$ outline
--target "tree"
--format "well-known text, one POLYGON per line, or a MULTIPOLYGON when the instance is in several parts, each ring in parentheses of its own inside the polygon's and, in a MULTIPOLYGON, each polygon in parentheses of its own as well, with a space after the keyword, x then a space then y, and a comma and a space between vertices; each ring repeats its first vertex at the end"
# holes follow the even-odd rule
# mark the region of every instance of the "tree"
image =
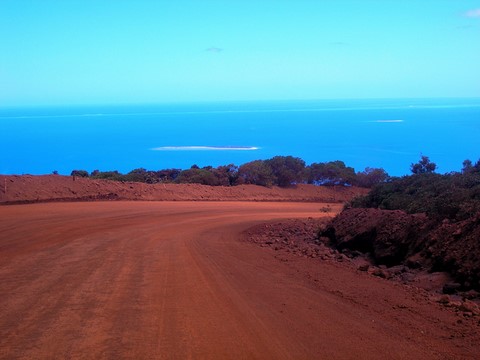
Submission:
POLYGON ((89 173, 85 170, 74 170, 71 172, 71 176, 76 177, 89 177, 89 173))
POLYGON ((467 159, 468 160, 464 160, 462 166, 463 164, 462 173, 464 174, 479 173, 480 171, 480 160, 478 160, 474 165, 471 160, 467 159))
POLYGON ((368 167, 362 172, 357 172, 355 181, 355 185, 362 187, 370 188, 377 184, 384 182, 389 178, 388 174, 384 169, 380 168, 372 168, 368 167))
POLYGON ((138 168, 131 171, 127 174, 125 175, 125 179, 126 181, 141 182, 145 182, 147 171, 145 168, 138 168))
POLYGON ((226 186, 233 186, 237 184, 238 178, 239 177, 238 172, 238 167, 233 164, 228 164, 230 165, 223 165, 211 170, 212 173, 217 177, 219 185, 226 186))
POLYGON ((437 165, 434 163, 430 161, 429 157, 425 156, 422 155, 421 158, 418 163, 413 164, 413 162, 410 167, 411 171, 413 174, 417 174, 434 173, 436 169, 437 165))
POLYGON ((274 175, 276 184, 281 187, 287 187, 293 184, 303 182, 304 178, 305 162, 301 159, 297 157, 287 156, 277 156, 270 159, 266 160, 266 164, 270 167, 273 175, 274 175))
POLYGON ((218 180, 212 172, 207 169, 193 168, 181 171, 176 180, 176 182, 181 183, 194 183, 198 184, 214 186, 219 185, 218 180))
POLYGON ((125 176, 117 171, 118 170, 102 172, 96 170, 92 172, 92 178, 119 181, 125 181, 125 176))
POLYGON ((355 181, 355 170, 351 167, 347 167, 343 161, 336 160, 338 161, 327 162, 325 163, 314 163, 309 166, 308 183, 319 185, 325 185, 329 186, 334 185, 352 185, 355 181))
POLYGON ((463 165, 462 169, 462 173, 464 174, 471 173, 473 169, 473 164, 471 160, 467 159, 463 161, 462 165, 463 165))
POLYGON ((263 186, 272 186, 274 182, 274 176, 271 167, 267 165, 265 161, 261 160, 257 160, 243 164, 239 167, 238 174, 240 182, 246 184, 253 184, 263 186))
POLYGON ((156 175, 158 179, 162 182, 168 183, 170 182, 174 182, 182 171, 181 169, 164 169, 156 172, 156 175))

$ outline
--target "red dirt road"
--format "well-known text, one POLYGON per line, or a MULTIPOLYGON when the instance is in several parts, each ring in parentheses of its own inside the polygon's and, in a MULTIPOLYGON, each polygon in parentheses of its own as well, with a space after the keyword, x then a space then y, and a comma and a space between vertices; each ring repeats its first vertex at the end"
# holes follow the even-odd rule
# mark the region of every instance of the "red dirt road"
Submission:
POLYGON ((458 321, 458 316, 400 285, 354 272, 337 264, 322 264, 320 260, 280 256, 273 250, 260 248, 242 240, 242 231, 260 222, 283 218, 322 217, 321 204, 299 203, 205 202, 97 202, 0 206, 0 359, 364 359, 451 359, 476 358, 479 336, 472 321, 458 321))

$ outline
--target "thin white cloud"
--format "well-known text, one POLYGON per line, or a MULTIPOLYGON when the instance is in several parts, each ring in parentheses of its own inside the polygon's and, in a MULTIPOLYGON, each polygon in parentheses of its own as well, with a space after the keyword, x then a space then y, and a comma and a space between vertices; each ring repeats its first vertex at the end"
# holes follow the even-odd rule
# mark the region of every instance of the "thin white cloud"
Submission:
POLYGON ((473 9, 466 12, 465 14, 467 17, 476 18, 480 18, 480 8, 476 9, 473 9))
POLYGON ((218 53, 223 51, 223 49, 221 48, 215 47, 211 47, 206 49, 205 50, 205 51, 214 53, 218 53))

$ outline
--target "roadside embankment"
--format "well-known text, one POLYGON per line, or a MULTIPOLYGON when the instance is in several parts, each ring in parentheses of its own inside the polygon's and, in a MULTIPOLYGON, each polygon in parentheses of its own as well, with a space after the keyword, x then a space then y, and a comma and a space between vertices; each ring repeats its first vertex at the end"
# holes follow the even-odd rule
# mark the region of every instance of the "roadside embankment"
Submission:
POLYGON ((129 200, 158 201, 282 201, 319 202, 346 202, 358 195, 365 194, 368 190, 354 187, 328 187, 308 185, 298 185, 292 188, 266 187, 251 185, 242 185, 229 187, 221 186, 210 186, 195 184, 149 184, 133 182, 120 182, 105 180, 95 180, 84 178, 54 175, 35 176, 31 175, 0 175, 0 203, 7 204, 65 201, 129 200))

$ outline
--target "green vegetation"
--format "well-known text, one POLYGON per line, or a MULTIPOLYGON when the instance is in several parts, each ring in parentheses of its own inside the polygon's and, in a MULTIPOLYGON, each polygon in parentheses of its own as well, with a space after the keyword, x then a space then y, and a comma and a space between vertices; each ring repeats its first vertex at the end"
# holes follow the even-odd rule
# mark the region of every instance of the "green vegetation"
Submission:
POLYGON ((76 177, 88 177, 89 175, 87 171, 85 170, 74 170, 71 172, 71 176, 76 177))
POLYGON ((312 184, 321 185, 346 185, 344 184, 353 185, 357 185, 357 181, 355 172, 353 168, 345 165, 343 161, 331 161, 333 162, 321 163, 314 163, 307 169, 308 179, 308 183, 312 184))
POLYGON ((266 161, 266 166, 270 168, 273 176, 273 180, 276 185, 283 187, 287 187, 293 184, 297 183, 301 183, 304 181, 305 163, 302 159, 290 156, 277 156, 273 158, 266 161))
POLYGON ((127 182, 142 182, 151 184, 158 183, 195 183, 214 186, 232 186, 246 184, 252 184, 269 187, 274 186, 286 187, 304 183, 329 186, 337 185, 370 187, 388 179, 388 175, 385 170, 368 168, 361 172, 356 173, 352 167, 348 167, 341 161, 334 161, 322 163, 314 163, 307 166, 304 160, 291 156, 277 156, 266 160, 257 160, 246 163, 239 167, 233 164, 219 166, 215 168, 211 166, 200 168, 196 165, 187 170, 175 169, 166 169, 154 171, 141 168, 135 169, 126 174, 122 174, 117 171, 110 171, 102 172, 96 169, 89 174, 86 170, 72 170, 71 175, 75 177, 89 177, 93 179, 103 179, 127 182))
POLYGON ((366 196, 354 199, 350 205, 354 207, 360 207, 377 208, 391 210, 403 210, 409 213, 425 213, 430 217, 440 220, 444 219, 463 220, 468 218, 480 211, 480 159, 475 165, 469 160, 464 161, 462 171, 440 175, 433 172, 437 166, 429 161, 428 157, 422 156, 420 163, 411 165, 412 175, 395 178, 390 178, 386 181, 377 183, 366 196))
POLYGON ((368 195, 353 200, 350 205, 354 207, 370 207, 394 210, 404 210, 410 213, 425 213, 434 218, 465 219, 480 210, 480 160, 474 164, 469 160, 464 160, 462 171, 442 175, 435 173, 436 165, 426 156, 421 156, 420 161, 410 165, 412 175, 401 177, 391 177, 381 168, 367 168, 363 171, 357 172, 340 160, 308 165, 301 159, 293 156, 277 156, 266 160, 255 160, 244 164, 239 167, 233 164, 224 165, 216 167, 209 166, 201 168, 194 164, 190 169, 166 169, 154 171, 141 168, 135 169, 126 174, 115 171, 102 172, 96 169, 89 174, 86 170, 73 170, 71 175, 75 177, 89 177, 93 179, 103 179, 127 182, 141 182, 150 184, 161 183, 193 183, 214 186, 232 186, 246 184, 252 184, 269 187, 274 186, 288 187, 297 184, 310 184, 328 186, 358 186, 372 189, 368 195))
POLYGON ((430 161, 430 159, 426 156, 421 156, 421 160, 417 163, 411 164, 411 172, 414 174, 421 174, 432 173, 434 172, 436 168, 436 164, 430 161))

